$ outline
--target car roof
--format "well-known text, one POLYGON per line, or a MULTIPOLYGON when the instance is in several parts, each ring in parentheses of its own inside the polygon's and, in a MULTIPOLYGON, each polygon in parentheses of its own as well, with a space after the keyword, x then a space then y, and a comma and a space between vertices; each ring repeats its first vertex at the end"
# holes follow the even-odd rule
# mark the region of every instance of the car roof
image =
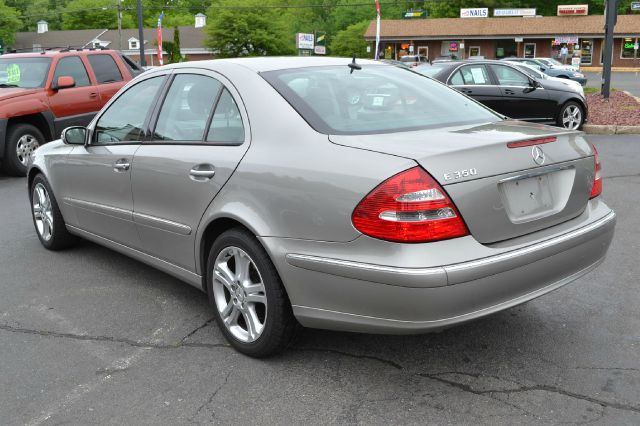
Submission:
MULTIPOLYGON (((204 61, 197 61, 197 67, 202 68, 215 69, 217 64, 228 63, 245 67, 257 73, 271 71, 295 68, 317 67, 324 66, 335 66, 346 65, 352 62, 354 58, 336 57, 316 57, 262 57, 240 58, 219 59, 204 61)), ((377 61, 366 59, 356 59, 356 64, 365 65, 390 66, 390 65, 381 61, 377 61)), ((195 62, 185 62, 178 64, 173 64, 162 68, 172 67, 170 68, 193 67, 195 62)))
POLYGON ((40 52, 31 52, 11 53, 5 54, 0 56, 0 58, 29 58, 42 57, 65 56, 81 54, 85 54, 106 53, 113 51, 109 49, 93 49, 86 48, 88 49, 54 50, 47 50, 40 52))

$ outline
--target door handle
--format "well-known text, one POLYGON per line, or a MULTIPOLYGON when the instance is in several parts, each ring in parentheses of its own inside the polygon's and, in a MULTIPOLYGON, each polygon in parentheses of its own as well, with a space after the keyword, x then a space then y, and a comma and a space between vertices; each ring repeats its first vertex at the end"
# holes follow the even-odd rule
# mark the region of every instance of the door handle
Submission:
POLYGON ((215 169, 213 165, 209 164, 200 164, 195 166, 190 170, 189 174, 191 179, 195 181, 205 181, 209 180, 214 177, 215 173, 215 169))
POLYGON ((472 92, 472 90, 470 89, 461 89, 461 92, 465 94, 471 94, 472 92))
POLYGON ((508 90, 505 90, 505 94, 512 95, 516 94, 515 93, 514 91, 510 90, 506 89, 508 90))
POLYGON ((129 160, 125 159, 119 159, 113 164, 113 168, 114 172, 121 172, 128 171, 130 167, 130 163, 129 160))
POLYGON ((93 92, 89 94, 89 98, 94 99, 98 98, 98 93, 93 92))

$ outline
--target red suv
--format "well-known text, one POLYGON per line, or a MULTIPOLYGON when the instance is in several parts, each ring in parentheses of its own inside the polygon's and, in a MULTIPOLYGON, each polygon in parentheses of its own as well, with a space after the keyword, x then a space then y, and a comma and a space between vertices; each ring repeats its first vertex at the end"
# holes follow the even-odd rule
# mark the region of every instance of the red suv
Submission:
POLYGON ((0 160, 6 173, 24 177, 32 152, 39 146, 58 137, 64 128, 74 125, 87 125, 93 117, 122 86, 142 71, 132 60, 114 51, 101 49, 67 50, 0 55, 0 160))

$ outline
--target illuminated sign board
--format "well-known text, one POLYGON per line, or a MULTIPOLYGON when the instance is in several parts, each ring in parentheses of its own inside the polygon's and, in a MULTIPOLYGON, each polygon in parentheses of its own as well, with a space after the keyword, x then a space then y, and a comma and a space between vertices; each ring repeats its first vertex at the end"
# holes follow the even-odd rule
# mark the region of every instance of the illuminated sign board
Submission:
POLYGON ((557 16, 581 16, 588 15, 588 4, 582 5, 557 5, 557 16))
POLYGON ((410 10, 402 13, 402 18, 405 19, 415 19, 426 18, 428 14, 429 13, 425 10, 410 10))
POLYGON ((485 18, 489 16, 489 13, 488 8, 464 8, 460 9, 460 17, 463 18, 485 18))

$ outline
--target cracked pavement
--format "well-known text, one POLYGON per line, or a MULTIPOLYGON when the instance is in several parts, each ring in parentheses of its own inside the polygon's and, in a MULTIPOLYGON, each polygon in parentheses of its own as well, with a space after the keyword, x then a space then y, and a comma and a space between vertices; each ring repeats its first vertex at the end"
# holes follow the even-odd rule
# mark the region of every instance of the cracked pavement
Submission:
POLYGON ((416 336, 374 336, 305 329, 290 350, 283 355, 259 361, 238 354, 227 345, 213 320, 205 295, 171 277, 88 241, 69 251, 54 253, 41 248, 31 224, 24 180, 0 176, 0 388, 0 425, 181 424, 584 424, 640 425, 640 268, 638 253, 640 246, 640 139, 636 136, 593 136, 603 162, 605 201, 618 212, 618 229, 607 260, 595 271, 568 286, 522 306, 436 334, 416 336))

